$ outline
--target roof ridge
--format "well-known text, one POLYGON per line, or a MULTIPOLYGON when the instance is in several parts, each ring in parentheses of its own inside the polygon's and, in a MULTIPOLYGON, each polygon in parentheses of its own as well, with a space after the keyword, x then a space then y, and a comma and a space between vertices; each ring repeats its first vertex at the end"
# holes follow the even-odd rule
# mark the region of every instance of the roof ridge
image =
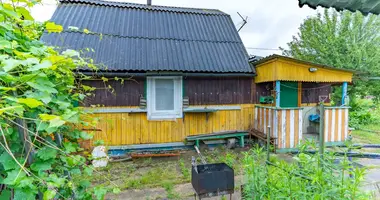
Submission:
POLYGON ((198 14, 213 15, 229 15, 217 9, 200 8, 182 7, 168 6, 154 5, 150 5, 142 4, 127 2, 109 1, 101 0, 60 0, 58 1, 62 4, 85 4, 103 6, 115 7, 128 8, 142 9, 147 10, 153 10, 167 12, 188 13, 198 14))
POLYGON ((219 43, 231 43, 242 44, 242 42, 240 41, 224 41, 210 40, 206 40, 188 39, 175 38, 165 37, 153 37, 135 36, 127 36, 114 34, 110 34, 106 33, 106 34, 95 32, 84 33, 84 32, 73 30, 64 30, 60 33, 76 33, 88 35, 97 35, 100 37, 106 36, 122 38, 142 39, 153 40, 168 40, 183 41, 200 42, 219 43))

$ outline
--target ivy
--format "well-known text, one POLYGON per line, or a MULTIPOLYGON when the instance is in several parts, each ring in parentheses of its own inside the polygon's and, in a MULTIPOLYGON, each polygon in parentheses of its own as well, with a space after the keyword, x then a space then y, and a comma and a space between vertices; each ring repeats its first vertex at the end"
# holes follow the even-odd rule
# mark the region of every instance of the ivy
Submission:
MULTIPOLYGON (((94 171, 85 152, 78 145, 79 141, 87 140, 92 138, 92 134, 81 130, 81 127, 94 125, 95 120, 90 118, 80 107, 74 106, 76 102, 81 102, 95 89, 81 84, 81 79, 89 79, 78 72, 78 68, 96 69, 92 59, 82 58, 79 52, 72 50, 58 51, 53 47, 46 46, 39 39, 43 31, 50 33, 59 33, 63 31, 63 27, 53 22, 40 23, 35 21, 28 10, 41 0, 12 0, 0 4, 0 184, 0 188, 4 188, 0 193, 0 199, 34 199, 38 198, 49 199, 103 199, 108 190, 101 187, 91 188, 91 184, 87 181, 78 183, 70 178, 72 174, 80 174, 91 175, 94 171)), ((86 33, 92 33, 88 29, 82 29, 86 33)), ((120 192, 116 186, 113 192, 120 192)))

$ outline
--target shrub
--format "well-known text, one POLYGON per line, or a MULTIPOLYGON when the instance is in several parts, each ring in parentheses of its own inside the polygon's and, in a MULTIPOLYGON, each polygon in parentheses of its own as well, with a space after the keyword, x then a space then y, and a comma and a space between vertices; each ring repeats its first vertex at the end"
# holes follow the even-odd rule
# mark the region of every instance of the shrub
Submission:
POLYGON ((366 170, 358 168, 353 168, 345 156, 339 164, 334 164, 335 157, 331 154, 325 154, 322 159, 318 153, 314 154, 300 153, 294 157, 295 163, 289 163, 272 157, 271 160, 272 165, 266 165, 266 157, 262 148, 256 148, 245 153, 244 160, 244 170, 247 180, 247 184, 244 189, 244 195, 245 199, 368 199, 369 195, 359 190, 359 186, 366 170), (349 178, 350 174, 353 178, 349 178))

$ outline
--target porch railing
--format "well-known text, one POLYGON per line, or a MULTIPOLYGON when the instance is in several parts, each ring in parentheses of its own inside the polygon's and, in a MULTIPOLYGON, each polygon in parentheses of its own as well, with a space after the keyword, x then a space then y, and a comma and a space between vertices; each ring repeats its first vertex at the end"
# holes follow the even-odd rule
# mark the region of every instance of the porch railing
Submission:
POLYGON ((255 106, 254 128, 266 134, 267 132, 267 126, 271 126, 272 133, 271 136, 277 138, 276 145, 277 143, 277 148, 295 148, 299 143, 302 139, 302 127, 303 121, 302 112, 302 108, 281 108, 261 106, 255 106))

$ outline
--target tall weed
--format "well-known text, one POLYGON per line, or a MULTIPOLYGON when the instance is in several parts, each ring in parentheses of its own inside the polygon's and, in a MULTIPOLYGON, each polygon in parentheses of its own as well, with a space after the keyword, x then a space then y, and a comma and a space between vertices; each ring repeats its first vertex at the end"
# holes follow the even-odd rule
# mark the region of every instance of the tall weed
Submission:
POLYGON ((247 179, 247 183, 244 188, 244 195, 245 199, 368 199, 370 195, 360 190, 360 185, 364 177, 365 169, 352 167, 347 158, 343 157, 338 164, 334 163, 336 159, 334 155, 330 154, 324 154, 322 158, 318 153, 314 154, 309 154, 305 152, 300 153, 293 158, 294 162, 289 163, 272 156, 269 162, 273 165, 268 165, 266 161, 266 155, 262 148, 255 148, 245 153, 243 162, 244 164, 244 172, 247 179))

